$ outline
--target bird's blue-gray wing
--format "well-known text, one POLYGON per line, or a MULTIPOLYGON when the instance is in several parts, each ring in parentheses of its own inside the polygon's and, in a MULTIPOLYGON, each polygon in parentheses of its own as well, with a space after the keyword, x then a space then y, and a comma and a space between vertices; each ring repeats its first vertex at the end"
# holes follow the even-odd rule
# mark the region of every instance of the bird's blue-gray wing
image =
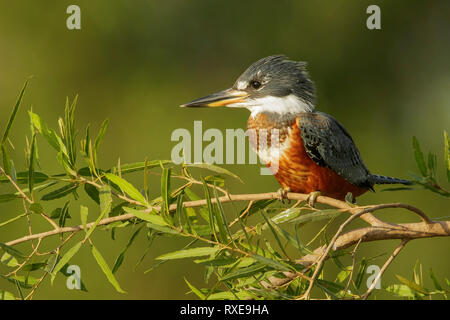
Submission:
POLYGON ((318 112, 306 112, 300 114, 297 118, 297 124, 300 130, 306 153, 314 162, 320 166, 329 168, 349 182, 357 186, 371 188, 372 184, 369 181, 370 173, 361 158, 360 154, 351 137, 342 125, 334 118, 324 113, 318 112))

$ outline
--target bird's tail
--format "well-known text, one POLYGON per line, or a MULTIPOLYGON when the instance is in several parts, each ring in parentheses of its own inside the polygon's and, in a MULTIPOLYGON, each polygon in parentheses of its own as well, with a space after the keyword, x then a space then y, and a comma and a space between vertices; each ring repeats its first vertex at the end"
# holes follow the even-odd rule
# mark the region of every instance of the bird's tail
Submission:
POLYGON ((413 182, 409 180, 399 179, 391 177, 381 175, 377 175, 371 174, 369 178, 369 181, 373 184, 400 184, 409 185, 413 184, 413 182))

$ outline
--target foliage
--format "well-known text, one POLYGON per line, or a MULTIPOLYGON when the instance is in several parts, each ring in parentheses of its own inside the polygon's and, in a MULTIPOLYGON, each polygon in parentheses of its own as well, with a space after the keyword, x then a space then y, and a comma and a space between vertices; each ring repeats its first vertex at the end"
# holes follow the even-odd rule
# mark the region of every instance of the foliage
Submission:
MULTIPOLYGON (((174 252, 168 252, 156 258, 157 262, 145 272, 151 272, 154 268, 172 260, 191 259, 205 270, 205 280, 208 288, 197 288, 186 279, 186 284, 192 294, 201 299, 296 299, 309 293, 310 282, 314 284, 314 297, 335 299, 360 298, 364 295, 363 281, 370 258, 356 258, 356 249, 330 251, 331 262, 340 270, 336 278, 330 278, 320 264, 303 265, 298 259, 313 253, 312 243, 330 244, 328 228, 337 215, 346 215, 355 205, 349 203, 348 210, 310 207, 306 202, 298 202, 287 207, 275 199, 252 201, 240 210, 231 200, 231 209, 224 204, 231 199, 226 189, 225 176, 239 179, 235 174, 210 164, 174 165, 169 160, 154 160, 119 165, 105 170, 99 164, 99 149, 109 121, 104 122, 95 136, 88 125, 80 142, 75 122, 76 98, 71 102, 66 101, 64 117, 58 120, 58 130, 50 128, 33 109, 29 111, 31 135, 27 140, 26 169, 19 172, 9 154, 9 134, 26 87, 25 83, 9 120, 1 141, 2 161, 0 183, 13 187, 15 191, 0 194, 0 202, 22 201, 26 212, 0 223, 0 228, 5 228, 12 222, 38 216, 49 222, 55 233, 60 235, 60 243, 52 251, 37 254, 40 245, 47 236, 38 236, 0 244, 2 264, 11 271, 1 277, 14 285, 16 293, 0 289, 0 299, 31 299, 39 286, 48 276, 52 284, 56 276, 70 276, 67 268, 71 260, 83 246, 90 246, 92 255, 109 282, 118 292, 125 293, 116 275, 136 237, 144 233, 150 245, 162 237, 174 237, 187 240, 184 247, 174 252), (114 240, 115 228, 136 226, 125 248, 119 253, 113 266, 109 266, 105 259, 94 244, 93 234, 100 231, 109 232, 114 240), (54 150, 62 172, 58 174, 45 173, 40 168, 38 143, 43 138, 54 150), (319 233, 306 244, 299 236, 308 223, 319 220, 328 221, 319 233), (161 175, 160 196, 151 199, 148 190, 148 178, 150 174, 161 175), (126 175, 140 171, 144 177, 144 187, 138 187, 129 182, 126 175), (83 192, 98 205, 95 213, 77 200, 83 192), (81 226, 70 226, 67 237, 61 230, 75 214, 80 214, 81 226), (16 249, 14 244, 33 241, 32 251, 26 254, 16 249), (64 204, 50 213, 48 208, 59 199, 64 199, 64 204), (343 256, 352 256, 349 266, 343 263, 343 256), (197 177, 195 173, 211 172, 206 176, 197 177), (77 240, 75 235, 81 233, 82 237, 77 240)), ((435 286, 435 291, 423 288, 422 273, 416 267, 413 282, 398 275, 400 283, 388 286, 387 291, 403 297, 422 299, 439 294, 446 298, 448 293, 430 270, 430 276, 435 286)), ((436 175, 436 155, 429 154, 427 165, 418 143, 414 138, 415 155, 422 177, 416 176, 415 181, 424 187, 445 196, 449 193, 438 185, 436 175)), ((446 139, 446 169, 450 172, 448 135, 446 139)), ((82 282, 82 291, 87 289, 82 282)))

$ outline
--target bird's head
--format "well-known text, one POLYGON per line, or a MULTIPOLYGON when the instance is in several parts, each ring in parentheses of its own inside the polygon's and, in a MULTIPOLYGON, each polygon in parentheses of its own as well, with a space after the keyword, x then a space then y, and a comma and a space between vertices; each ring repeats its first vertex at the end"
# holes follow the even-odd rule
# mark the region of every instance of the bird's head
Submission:
POLYGON ((254 63, 239 77, 231 88, 200 98, 181 106, 183 107, 221 107, 219 106, 246 108, 250 110, 253 115, 263 112, 277 113, 283 115, 291 113, 294 114, 301 112, 310 112, 314 111, 315 98, 315 90, 313 82, 310 80, 306 68, 306 63, 288 60, 287 56, 279 55, 262 58, 254 63))

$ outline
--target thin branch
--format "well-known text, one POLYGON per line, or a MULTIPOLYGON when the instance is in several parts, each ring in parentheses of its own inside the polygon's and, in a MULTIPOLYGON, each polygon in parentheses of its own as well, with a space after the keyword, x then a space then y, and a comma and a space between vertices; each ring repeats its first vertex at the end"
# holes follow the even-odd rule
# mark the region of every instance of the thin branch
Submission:
POLYGON ((352 264, 350 272, 348 281, 344 290, 344 294, 347 294, 348 290, 353 279, 354 270, 356 262, 356 253, 358 248, 361 243, 362 239, 360 239, 352 251, 351 256, 352 254, 352 264))
POLYGON ((0 170, 3 175, 9 180, 14 187, 25 200, 29 203, 33 203, 33 202, 22 190, 12 178, 12 177, 5 172, 4 168, 0 166, 0 170))
POLYGON ((411 239, 403 239, 399 246, 397 247, 382 267, 365 294, 362 297, 363 300, 366 300, 371 293, 374 289, 377 283, 387 268, 392 262, 409 241, 411 239))

